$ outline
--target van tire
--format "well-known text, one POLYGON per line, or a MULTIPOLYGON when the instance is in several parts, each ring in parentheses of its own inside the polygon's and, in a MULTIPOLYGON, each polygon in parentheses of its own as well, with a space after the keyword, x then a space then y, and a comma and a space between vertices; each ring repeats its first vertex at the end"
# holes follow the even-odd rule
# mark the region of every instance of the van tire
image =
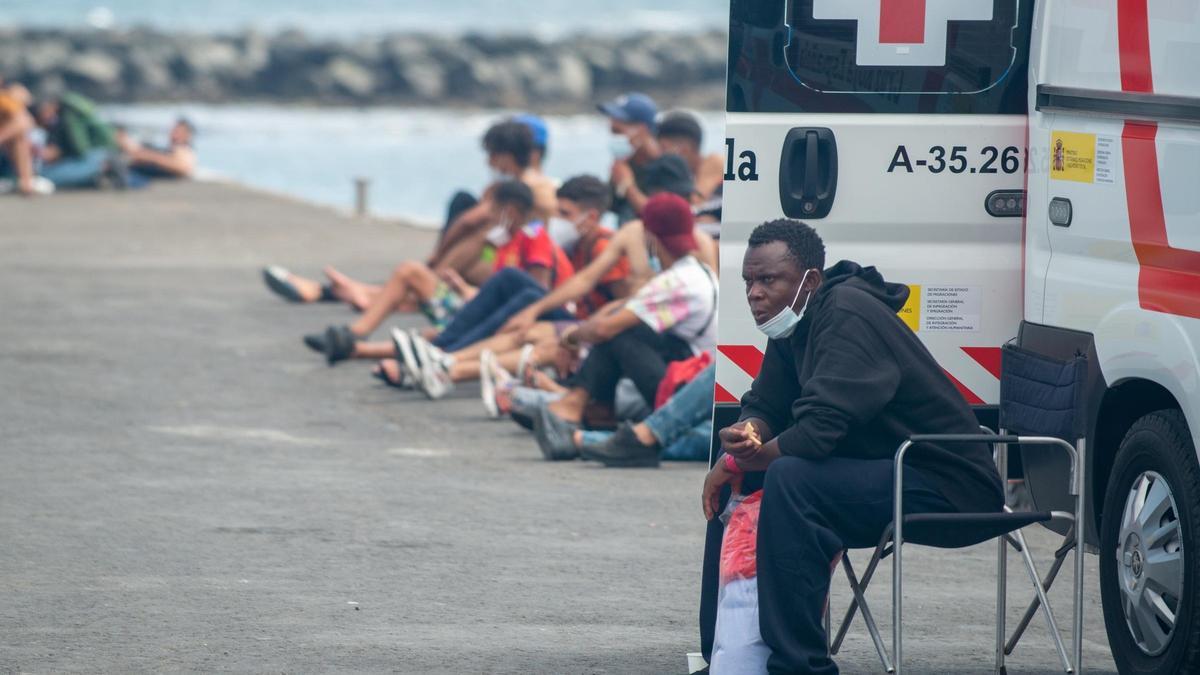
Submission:
MULTIPOLYGON (((1104 619, 1110 646, 1119 672, 1123 674, 1178 673, 1200 673, 1200 564, 1200 539, 1197 535, 1200 524, 1200 469, 1185 418, 1179 410, 1169 409, 1144 415, 1133 424, 1121 442, 1104 498, 1100 538, 1100 580, 1104 619), (1136 525, 1128 528, 1125 511, 1133 489, 1145 476, 1150 486, 1160 479, 1166 483, 1175 507, 1179 536, 1175 541, 1182 543, 1182 586, 1175 604, 1175 625, 1165 646, 1153 647, 1154 640, 1143 638, 1140 645, 1126 616, 1124 605, 1127 597, 1136 597, 1137 589, 1151 588, 1147 584, 1151 579, 1149 555, 1159 555, 1176 547, 1154 545, 1142 553, 1136 525), (1127 594, 1126 587, 1135 589, 1127 594)), ((1170 510, 1158 522, 1171 522, 1170 510)))

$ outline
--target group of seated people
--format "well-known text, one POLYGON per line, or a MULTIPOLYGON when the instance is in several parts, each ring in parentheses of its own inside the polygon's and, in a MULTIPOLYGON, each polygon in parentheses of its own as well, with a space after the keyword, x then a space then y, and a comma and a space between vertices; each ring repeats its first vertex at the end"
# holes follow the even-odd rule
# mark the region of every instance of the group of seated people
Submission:
POLYGON ((304 336, 304 343, 332 365, 350 359, 372 359, 374 376, 391 386, 420 391, 432 399, 443 398, 459 383, 479 380, 485 413, 494 418, 508 418, 532 431, 546 459, 590 459, 612 466, 657 466, 661 459, 706 460, 710 446, 717 302, 717 253, 723 161, 719 155, 703 155, 702 127, 694 115, 683 112, 660 114, 653 99, 634 92, 598 106, 608 119, 613 140, 610 176, 577 175, 558 182, 541 169, 548 150, 548 127, 537 115, 521 115, 496 122, 481 139, 494 179, 478 196, 463 192, 453 196, 434 250, 422 260, 403 260, 382 285, 361 281, 328 266, 321 282, 273 265, 263 271, 268 288, 292 302, 342 301, 360 313, 355 320, 304 336), (406 330, 394 328, 381 340, 374 335, 396 313, 423 313, 429 327, 406 330))
POLYGON ((170 130, 169 145, 161 148, 142 143, 101 118, 93 103, 84 97, 71 92, 36 100, 27 88, 17 83, 6 83, 0 77, 0 194, 12 192, 27 196, 50 193, 57 189, 137 186, 152 178, 189 178, 196 169, 196 158, 192 146, 194 128, 188 120, 180 117, 170 130))

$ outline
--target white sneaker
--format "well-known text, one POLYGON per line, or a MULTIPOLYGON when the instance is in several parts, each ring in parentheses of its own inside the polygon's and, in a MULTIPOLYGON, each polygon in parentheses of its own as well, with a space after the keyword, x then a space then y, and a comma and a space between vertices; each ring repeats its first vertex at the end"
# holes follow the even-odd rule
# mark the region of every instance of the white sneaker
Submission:
POLYGON ((421 376, 418 381, 421 389, 429 398, 435 400, 443 398, 454 389, 454 384, 449 375, 448 368, 442 359, 437 358, 432 350, 440 351, 421 336, 415 329, 410 335, 416 352, 416 356, 421 364, 421 376))
POLYGON ((397 357, 400 362, 403 373, 410 382, 417 383, 421 382, 421 367, 416 355, 410 335, 399 328, 393 328, 391 334, 397 357))
POLYGON ((51 181, 41 176, 35 176, 33 179, 33 193, 39 195, 49 195, 54 193, 56 188, 55 184, 51 181))
POLYGON ((481 397, 490 419, 497 419, 501 416, 496 399, 495 379, 493 369, 495 365, 495 356, 493 352, 485 349, 480 354, 480 367, 481 397))

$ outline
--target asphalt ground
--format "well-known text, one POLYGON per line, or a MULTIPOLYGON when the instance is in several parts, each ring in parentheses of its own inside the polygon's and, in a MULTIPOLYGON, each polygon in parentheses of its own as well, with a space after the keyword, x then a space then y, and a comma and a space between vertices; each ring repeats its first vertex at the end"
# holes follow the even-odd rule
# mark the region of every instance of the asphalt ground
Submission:
MULTIPOLYGON (((358 362, 330 368, 300 343, 300 335, 354 316, 341 305, 290 306, 265 291, 258 270, 274 262, 314 275, 326 262, 364 278, 381 279, 398 261, 425 253, 432 235, 397 224, 348 219, 325 210, 220 184, 164 184, 136 193, 74 193, 33 200, 0 198, 0 632, 0 672, 122 672, 684 673, 686 651, 697 651, 696 613, 704 525, 699 503, 703 466, 671 463, 658 470, 608 470, 580 463, 544 463, 530 435, 510 423, 486 421, 472 385, 437 403, 381 385, 358 362)), ((906 663, 914 673, 984 673, 992 663, 994 547, 951 552, 912 548, 906 559, 906 663)), ((1088 557, 1087 672, 1112 672, 1098 601, 1094 555, 1088 557)), ((1010 660, 1011 673, 1057 673, 1056 658, 1040 621, 1010 660)), ((876 672, 879 664, 859 622, 838 659, 845 673, 876 672)), ((884 633, 890 629, 887 564, 868 595, 884 633)), ((1012 606, 1028 595, 1023 571, 1011 557, 1012 606)), ((1043 569, 1055 543, 1046 532, 1029 531, 1043 569)), ((1071 624, 1066 583, 1054 595, 1062 625, 1071 624)), ((836 614, 849 596, 838 578, 832 603, 836 614)))

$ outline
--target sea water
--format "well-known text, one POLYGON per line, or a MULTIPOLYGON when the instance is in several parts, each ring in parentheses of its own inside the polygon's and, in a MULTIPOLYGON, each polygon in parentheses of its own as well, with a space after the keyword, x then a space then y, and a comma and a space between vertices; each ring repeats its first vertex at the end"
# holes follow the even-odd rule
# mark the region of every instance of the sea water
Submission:
MULTIPOLYGON (((163 143, 171 121, 183 114, 197 126, 196 149, 204 173, 319 204, 347 210, 353 206, 355 178, 370 180, 369 209, 375 215, 399 218, 430 226, 443 222, 447 202, 456 190, 478 192, 488 182, 489 174, 480 140, 489 125, 513 113, 379 107, 358 109, 246 105, 143 105, 103 107, 103 114, 149 141, 163 143)), ((547 117, 550 147, 544 169, 559 180, 587 172, 607 179, 611 163, 608 120, 599 113, 547 117)), ((711 111, 697 113, 704 127, 706 152, 724 151, 724 114, 711 111)))
POLYGON ((94 26, 99 27, 146 25, 165 30, 201 32, 233 31, 251 28, 268 32, 294 27, 313 34, 343 36, 395 31, 458 33, 471 32, 487 33, 504 32, 533 33, 549 37, 577 32, 627 32, 633 30, 686 31, 727 26, 728 0, 605 0, 601 3, 576 0, 265 0, 207 0, 198 3, 179 0, 1 0, 0 25, 32 25, 62 27, 94 26))

